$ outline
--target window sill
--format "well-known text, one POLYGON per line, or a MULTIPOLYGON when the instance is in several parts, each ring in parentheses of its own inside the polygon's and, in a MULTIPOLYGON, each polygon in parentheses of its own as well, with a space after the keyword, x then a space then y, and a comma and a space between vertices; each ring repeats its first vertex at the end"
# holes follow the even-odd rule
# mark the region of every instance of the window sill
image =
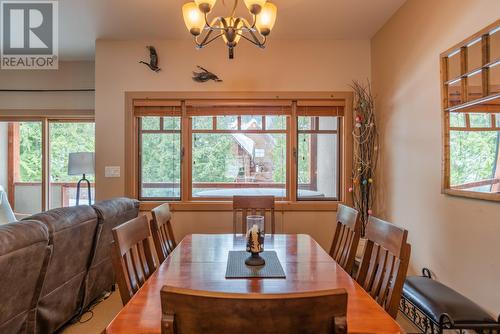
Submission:
MULTIPOLYGON (((275 207, 275 211, 337 211, 337 205, 342 202, 335 201, 327 201, 323 202, 315 201, 293 202, 287 201, 277 201, 275 207)), ((192 201, 188 202, 169 202, 171 211, 203 211, 207 212, 216 211, 232 211, 232 203, 227 201, 211 201, 213 202, 205 201, 192 201)), ((164 203, 165 202, 142 201, 140 204, 140 211, 149 211, 155 207, 164 203)))
POLYGON ((500 194, 496 193, 484 193, 472 191, 463 190, 455 189, 445 189, 444 188, 443 193, 450 196, 462 197, 474 199, 491 201, 500 202, 500 194))

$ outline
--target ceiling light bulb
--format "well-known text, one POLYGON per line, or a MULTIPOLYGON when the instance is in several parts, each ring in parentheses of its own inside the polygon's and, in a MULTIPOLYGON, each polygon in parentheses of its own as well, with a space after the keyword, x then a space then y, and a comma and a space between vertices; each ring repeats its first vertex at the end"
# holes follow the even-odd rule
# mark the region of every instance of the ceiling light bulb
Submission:
POLYGON ((260 33, 264 36, 269 35, 274 26, 276 20, 277 12, 277 7, 273 3, 268 2, 264 6, 261 11, 256 20, 256 26, 260 33))
POLYGON ((216 0, 194 0, 199 9, 204 13, 207 13, 211 11, 214 6, 216 2, 216 0))
POLYGON ((205 26, 205 22, 204 15, 199 9, 197 5, 193 2, 185 3, 182 9, 185 25, 192 35, 196 36, 200 35, 202 30, 205 26))
POLYGON ((264 6, 266 4, 267 0, 244 0, 245 4, 251 13, 255 15, 259 14, 264 6))

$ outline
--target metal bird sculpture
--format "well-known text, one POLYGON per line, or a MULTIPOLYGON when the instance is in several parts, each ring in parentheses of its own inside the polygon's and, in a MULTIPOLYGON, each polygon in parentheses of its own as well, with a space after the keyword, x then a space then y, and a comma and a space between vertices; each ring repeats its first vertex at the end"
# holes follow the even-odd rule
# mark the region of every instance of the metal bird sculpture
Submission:
POLYGON ((198 69, 202 71, 203 72, 197 72, 193 71, 193 77, 192 79, 196 82, 203 83, 212 80, 216 82, 220 82, 224 81, 222 80, 216 75, 200 66, 197 66, 198 69))
POLYGON ((153 71, 156 72, 158 72, 162 69, 158 67, 158 63, 159 61, 157 52, 154 46, 147 46, 146 48, 149 50, 150 54, 150 62, 148 63, 144 61, 142 61, 138 62, 144 64, 147 66, 153 71))

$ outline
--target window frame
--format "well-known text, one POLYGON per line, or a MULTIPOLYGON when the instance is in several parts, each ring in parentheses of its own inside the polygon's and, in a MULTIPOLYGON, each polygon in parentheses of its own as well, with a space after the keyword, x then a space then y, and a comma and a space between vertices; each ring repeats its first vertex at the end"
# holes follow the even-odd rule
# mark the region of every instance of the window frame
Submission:
POLYGON ((460 189, 460 185, 451 187, 451 166, 450 131, 496 131, 498 127, 496 123, 496 114, 500 114, 499 106, 488 102, 493 100, 500 101, 500 92, 492 91, 489 75, 490 68, 500 65, 500 56, 495 59, 490 59, 490 37, 493 33, 500 34, 500 20, 498 20, 440 54, 441 86, 441 107, 443 136, 442 141, 443 148, 441 180, 441 193, 448 195, 462 197, 492 201, 500 201, 500 193, 486 193, 468 190, 460 189), (491 128, 478 128, 470 126, 469 113, 489 113, 491 117, 491 128), (468 47, 481 42, 481 66, 472 69, 468 68, 468 47), (474 75, 481 75, 481 94, 469 93, 468 79, 474 75), (449 57, 459 56, 460 64, 460 75, 449 78, 449 57), (450 122, 450 116, 451 112, 465 113, 465 127, 451 127, 450 122), (458 101, 450 101, 449 87, 458 83, 460 93, 458 101))
MULTIPOLYGON (((17 109, 15 110, 0 110, 0 122, 37 122, 41 124, 42 132, 42 157, 41 166, 42 170, 41 191, 41 211, 48 211, 50 207, 50 142, 49 123, 54 122, 91 122, 95 123, 94 110, 86 109, 63 110, 51 109, 17 109)), ((14 195, 12 189, 8 189, 9 199, 9 203, 14 195)), ((15 180, 11 180, 9 175, 8 183, 15 182, 15 180)), ((14 207, 15 200, 10 204, 14 207)), ((11 161, 7 162, 10 168, 11 161)))
MULTIPOLYGON (((141 210, 148 210, 161 203, 169 202, 173 211, 232 211, 232 203, 230 198, 221 199, 193 198, 191 193, 192 183, 191 156, 192 138, 191 115, 203 115, 203 108, 193 111, 192 107, 202 107, 212 106, 216 112, 212 112, 209 116, 234 115, 238 116, 250 114, 265 116, 269 114, 258 111, 251 111, 257 106, 290 108, 290 116, 286 118, 288 123, 287 138, 287 188, 288 198, 276 201, 276 210, 281 211, 335 211, 338 203, 351 203, 346 188, 352 167, 352 139, 349 135, 353 125, 352 114, 353 92, 261 92, 251 93, 221 92, 125 92, 125 121, 125 192, 127 196, 139 199, 139 184, 138 127, 138 119, 142 116, 150 116, 181 115, 182 130, 181 141, 182 158, 181 163, 181 201, 171 201, 141 200, 141 210), (297 200, 297 123, 297 111, 305 105, 309 105, 312 109, 326 107, 336 111, 343 109, 344 128, 339 137, 341 167, 339 171, 339 199, 326 201, 297 200), (247 112, 236 111, 229 113, 223 107, 247 107, 247 112)), ((317 116, 340 116, 333 112, 325 114, 324 109, 317 116)), ((281 113, 274 111, 274 115, 281 113)))

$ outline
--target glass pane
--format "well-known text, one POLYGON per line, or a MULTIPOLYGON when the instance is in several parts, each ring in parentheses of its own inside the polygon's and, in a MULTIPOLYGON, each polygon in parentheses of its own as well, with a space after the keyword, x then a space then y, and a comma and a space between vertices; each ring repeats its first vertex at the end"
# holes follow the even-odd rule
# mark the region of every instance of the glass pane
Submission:
POLYGON ((299 134, 298 141, 298 199, 310 199, 317 200, 336 199, 338 196, 338 145, 336 134, 311 134, 299 134))
POLYGON ((265 116, 266 124, 266 129, 269 130, 286 130, 286 116, 265 116))
POLYGON ((473 128, 487 128, 491 127, 491 115, 488 113, 471 113, 469 114, 470 126, 473 128))
POLYGON ((450 131, 450 160, 451 184, 452 188, 471 191, 484 192, 500 192, 500 164, 497 163, 499 158, 499 144, 500 132, 496 131, 450 131))
POLYGON ((209 130, 213 129, 213 117, 211 116, 194 116, 196 117, 192 117, 192 126, 193 130, 209 130))
POLYGON ((500 92, 500 64, 495 65, 497 66, 491 67, 490 66, 489 73, 489 95, 493 94, 498 93, 500 92))
POLYGON ((301 130, 312 130, 312 121, 313 117, 299 116, 298 119, 298 129, 301 130))
POLYGON ((468 90, 468 101, 478 99, 482 97, 482 76, 481 72, 480 72, 473 75, 469 76, 467 81, 468 87, 467 92, 468 90))
POLYGON ((217 116, 217 130, 236 130, 238 127, 238 117, 236 116, 217 116))
POLYGON ((318 116, 317 121, 319 121, 319 130, 337 130, 338 122, 338 118, 336 117, 319 117, 318 116))
POLYGON ((499 59, 500 59, 500 30, 499 30, 493 34, 490 35, 490 60, 493 61, 499 59))
POLYGON ((262 129, 262 117, 264 116, 251 115, 247 115, 245 116, 241 116, 241 129, 244 130, 262 129))
POLYGON ((181 118, 179 117, 163 117, 163 130, 180 130, 181 128, 181 118))
POLYGON ((42 195, 42 127, 40 122, 0 122, 0 224, 10 222, 16 220, 12 213, 29 214, 33 214, 41 211, 42 195), (14 155, 9 159, 9 151, 14 155))
POLYGON ((449 106, 453 106, 458 105, 463 103, 461 96, 461 80, 452 83, 448 85, 448 100, 449 98, 448 104, 449 106))
POLYGON ((468 71, 472 71, 472 70, 480 68, 482 65, 482 46, 481 39, 479 39, 473 44, 468 46, 467 49, 468 71))
POLYGON ((160 118, 158 117, 142 117, 142 129, 145 130, 160 130, 160 118))
POLYGON ((465 117, 465 113, 456 113, 452 112, 451 114, 450 112, 450 126, 453 127, 465 127, 466 125, 465 117))
MULTIPOLYGON (((94 203, 94 190, 95 186, 94 167, 95 137, 95 127, 93 122, 62 122, 58 123, 52 122, 49 125, 50 168, 50 182, 49 186, 50 196, 49 206, 52 208, 64 207, 77 205, 77 183, 85 174, 85 178, 90 182, 91 190, 91 203, 94 203)), ((84 180, 81 184, 80 196, 78 204, 83 205, 89 205, 88 190, 88 185, 84 180)))
POLYGON ((192 196, 200 198, 211 198, 230 197, 236 195, 271 195, 282 198, 286 196, 286 134, 257 134, 251 133, 215 134, 193 134, 192 161, 192 179, 193 183, 192 196))
POLYGON ((456 53, 450 57, 448 57, 448 80, 451 80, 460 76, 461 75, 460 62, 460 52, 456 53))
MULTIPOLYGON (((180 199, 181 179, 181 135, 180 131, 178 133, 142 134, 141 143, 141 198, 159 198, 180 199)), ((175 117, 174 120, 168 120, 168 122, 175 122, 175 117)))
POLYGON ((496 127, 500 127, 500 114, 496 114, 495 116, 496 120, 496 127))

